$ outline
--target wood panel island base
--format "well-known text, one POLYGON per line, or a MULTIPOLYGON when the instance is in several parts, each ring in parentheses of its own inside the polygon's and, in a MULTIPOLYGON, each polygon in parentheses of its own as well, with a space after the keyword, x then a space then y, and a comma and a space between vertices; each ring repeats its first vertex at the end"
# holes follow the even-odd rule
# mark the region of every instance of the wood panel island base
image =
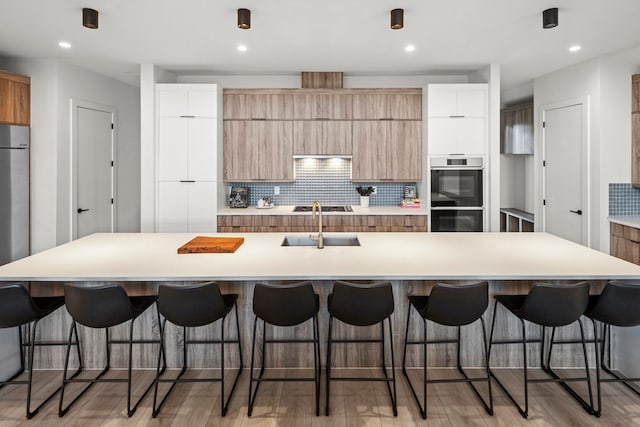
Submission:
MULTIPOLYGON (((249 360, 251 329, 253 318, 251 299, 255 282, 282 284, 310 279, 320 297, 320 327, 321 347, 324 359, 327 331, 327 297, 335 280, 350 280, 363 282, 390 281, 393 286, 395 309, 393 320, 395 353, 400 356, 408 307, 407 295, 427 294, 436 282, 463 283, 488 279, 491 293, 526 293, 533 282, 540 281, 561 283, 590 280, 592 293, 597 293, 608 279, 640 279, 640 267, 545 233, 361 233, 359 247, 282 247, 284 233, 210 234, 221 237, 243 237, 246 241, 232 254, 177 254, 176 249, 193 238, 195 234, 94 234, 0 267, 0 281, 30 281, 33 294, 60 294, 65 282, 82 282, 88 285, 115 281, 122 282, 130 293, 154 293, 159 283, 183 284, 209 280, 219 281, 223 292, 237 293, 245 364, 249 360)), ((346 366, 375 367, 380 363, 380 351, 372 345, 371 351, 358 350, 349 344, 333 351, 333 366, 338 368, 346 366)), ((280 350, 276 346, 269 353, 268 367, 309 367, 313 365, 312 352, 304 348, 280 350)), ((461 361, 467 366, 480 366, 482 361, 480 326, 476 325, 462 333, 466 334, 461 361)), ((42 326, 42 334, 53 339, 65 339, 71 319, 63 310, 42 326)), ((429 346, 428 366, 440 367, 455 366, 455 352, 452 346, 429 346)), ((197 368, 215 368, 220 365, 219 354, 213 350, 191 348, 190 366, 197 368)), ((513 367, 521 364, 518 345, 493 352, 491 363, 492 367, 513 367)), ((554 366, 577 367, 581 365, 580 346, 560 346, 554 366)), ((498 316, 495 337, 519 338, 519 326, 512 316, 498 316)), ((48 348, 43 350, 38 368, 61 369, 64 358, 63 349, 48 348)), ((168 367, 181 366, 176 344, 183 339, 178 328, 167 330, 168 367)), ((335 327, 335 337, 363 338, 378 337, 379 327, 357 332, 338 323, 335 327)), ((157 321, 150 311, 137 323, 135 333, 145 337, 158 331, 157 321)), ((134 353, 134 367, 155 369, 157 349, 147 350, 143 353, 134 353)), ((295 330, 268 329, 268 335, 283 338, 307 336, 310 331, 303 325, 295 330)), ((87 348, 85 352, 85 366, 92 369, 103 365, 101 349, 87 348)), ((93 330, 82 328, 79 335, 83 342, 101 346, 104 338, 93 330)), ((112 366, 117 369, 126 366, 126 349, 113 349, 112 366)), ((455 329, 429 326, 430 338, 454 337, 455 329)), ((204 327, 193 331, 191 338, 217 338, 217 329, 204 327)), ((232 346, 225 354, 228 366, 238 366, 238 352, 232 346)), ((417 348, 407 354, 407 366, 421 366, 417 348)), ((532 344, 529 356, 532 366, 537 365, 539 349, 532 344)), ((421 337, 419 322, 413 322, 409 337, 421 337)), ((235 337, 234 322, 227 322, 226 337, 235 337)), ((112 331, 114 338, 123 338, 127 331, 126 327, 112 331)), ((563 332, 558 338, 576 335, 577 329, 563 332)), ((491 319, 493 303, 484 315, 487 322, 491 319)), ((529 336, 538 336, 540 331, 530 327, 529 336)))

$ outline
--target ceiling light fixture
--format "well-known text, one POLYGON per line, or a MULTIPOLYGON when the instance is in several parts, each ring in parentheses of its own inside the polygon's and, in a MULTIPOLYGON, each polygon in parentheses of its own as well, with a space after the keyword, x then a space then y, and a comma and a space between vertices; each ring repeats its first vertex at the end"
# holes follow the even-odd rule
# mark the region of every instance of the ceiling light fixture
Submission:
POLYGON ((246 52, 248 49, 246 45, 238 45, 237 48, 238 51, 242 52, 246 52))
POLYGON ((404 28, 403 27, 403 16, 404 12, 403 9, 393 9, 390 13, 390 17, 391 19, 390 24, 390 28, 395 30, 404 28))
POLYGON ((416 50, 415 45, 411 44, 410 44, 406 46, 405 47, 405 51, 408 52, 412 52, 416 50))
POLYGON ((90 8, 82 8, 82 25, 87 28, 92 29, 97 29, 99 25, 99 16, 98 11, 90 8))
POLYGON ((67 49, 71 48, 71 44, 67 42, 63 41, 59 42, 59 47, 67 49))
POLYGON ((549 29, 558 26, 558 8, 550 8, 543 11, 543 29, 549 29))
POLYGON ((571 52, 577 52, 581 50, 581 46, 579 45, 574 45, 569 48, 570 53, 571 52))
POLYGON ((237 24, 238 28, 243 29, 250 29, 251 27, 251 13, 249 9, 241 8, 237 10, 237 24))

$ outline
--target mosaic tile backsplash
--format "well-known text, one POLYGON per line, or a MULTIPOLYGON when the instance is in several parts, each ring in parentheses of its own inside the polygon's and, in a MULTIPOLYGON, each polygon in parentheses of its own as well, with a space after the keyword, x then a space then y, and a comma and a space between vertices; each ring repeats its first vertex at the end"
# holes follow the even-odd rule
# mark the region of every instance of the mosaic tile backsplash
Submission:
POLYGON ((311 205, 315 199, 326 205, 355 205, 359 204, 360 197, 355 188, 359 186, 377 186, 377 193, 370 196, 370 206, 398 206, 403 195, 404 185, 414 183, 382 183, 378 182, 364 183, 360 182, 356 183, 351 182, 351 160, 339 158, 320 159, 314 158, 295 159, 295 183, 235 182, 229 185, 246 187, 250 188, 250 206, 256 206, 259 199, 266 196, 270 196, 276 205, 311 205), (280 195, 274 195, 274 186, 280 186, 280 195))
POLYGON ((640 215, 640 189, 633 188, 630 183, 609 183, 609 215, 640 215))

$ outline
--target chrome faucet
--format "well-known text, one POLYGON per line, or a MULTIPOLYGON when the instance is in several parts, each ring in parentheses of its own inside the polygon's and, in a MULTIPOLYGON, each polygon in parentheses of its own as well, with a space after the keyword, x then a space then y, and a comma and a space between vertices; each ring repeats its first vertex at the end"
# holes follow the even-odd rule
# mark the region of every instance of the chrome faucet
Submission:
POLYGON ((318 236, 310 235, 310 238, 318 241, 317 248, 319 249, 323 249, 324 245, 322 229, 322 208, 320 202, 316 200, 312 205, 312 216, 316 216, 316 207, 318 211, 318 236))

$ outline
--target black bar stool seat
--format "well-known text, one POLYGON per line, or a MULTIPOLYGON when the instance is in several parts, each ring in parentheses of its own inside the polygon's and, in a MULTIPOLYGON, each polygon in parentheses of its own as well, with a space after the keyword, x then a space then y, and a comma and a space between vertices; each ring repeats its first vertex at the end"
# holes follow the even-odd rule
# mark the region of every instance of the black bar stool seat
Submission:
POLYGON ((302 282, 297 284, 285 285, 255 284, 253 296, 253 311, 255 315, 253 329, 248 404, 248 416, 252 415, 253 408, 260 384, 265 381, 314 381, 315 395, 316 415, 319 416, 320 370, 320 356, 319 333, 317 316, 319 311, 319 296, 314 291, 311 282, 302 282), (263 377, 265 368, 266 350, 266 343, 275 344, 313 344, 314 354, 314 376, 305 378, 269 378, 263 377), (266 333, 266 324, 282 327, 292 327, 303 323, 312 320, 312 339, 268 339, 266 333), (256 333, 259 318, 263 322, 261 367, 257 379, 253 376, 256 342, 256 333), (254 381, 256 383, 255 390, 252 389, 254 381))
POLYGON ((524 387, 524 409, 513 397, 491 369, 490 373, 524 418, 528 418, 528 384, 539 382, 557 382, 590 414, 595 414, 592 392, 590 382, 590 376, 583 323, 580 318, 587 308, 589 301, 589 285, 586 281, 570 285, 559 285, 539 283, 534 284, 528 295, 494 295, 495 302, 492 322, 489 352, 489 359, 494 345, 513 344, 522 344, 524 387), (550 361, 554 344, 576 344, 582 344, 585 369, 585 377, 561 377, 550 367, 550 361), (522 333, 522 340, 494 340, 495 325, 498 303, 512 313, 520 322, 522 333), (551 378, 535 379, 528 379, 527 343, 540 343, 540 362, 542 370, 551 378), (555 341, 556 328, 570 325, 576 322, 579 324, 581 337, 580 341, 555 341), (575 381, 585 381, 589 394, 589 404, 567 383, 575 381), (525 320, 541 327, 541 339, 528 339, 526 333, 525 320), (545 332, 548 327, 552 328, 547 357, 545 363, 545 332))
POLYGON ((611 281, 605 287, 600 295, 592 295, 589 299, 589 304, 585 314, 592 321, 594 333, 594 340, 596 359, 596 367, 597 407, 595 411, 597 416, 601 415, 602 408, 601 397, 601 382, 620 382, 637 395, 640 395, 637 389, 632 387, 631 383, 640 381, 640 378, 627 378, 613 371, 610 366, 610 346, 606 343, 611 340, 611 327, 633 327, 640 326, 640 281, 611 281), (611 378, 601 378, 601 370, 609 374, 611 378), (597 323, 602 325, 600 337, 598 339, 597 323), (602 343, 601 349, 597 346, 602 343), (606 359, 605 354, 609 355, 606 359), (605 349, 609 350, 605 353, 605 349))
MULTIPOLYGON (((133 333, 134 321, 157 301, 157 296, 129 296, 120 284, 109 284, 102 286, 85 286, 69 284, 65 284, 65 303, 68 311, 72 318, 72 322, 64 367, 59 406, 59 417, 64 416, 73 405, 97 382, 127 382, 127 414, 130 418, 135 412, 139 404, 154 384, 155 380, 150 383, 135 404, 131 404, 133 344, 159 344, 162 352, 163 350, 160 340, 133 340, 133 333), (77 338, 77 324, 91 328, 105 330, 106 346, 106 366, 95 378, 67 378, 71 340, 71 334, 74 330, 77 338), (111 344, 128 344, 128 375, 126 379, 112 379, 102 378, 110 369, 111 344), (68 405, 64 407, 64 393, 66 385, 72 382, 89 383, 68 405), (110 340, 109 328, 129 321, 129 340, 110 340)), ((162 373, 166 366, 166 358, 163 357, 162 373)), ((156 305, 159 326, 160 322, 159 313, 156 305)))
MULTIPOLYGON (((66 345, 67 341, 36 341, 36 334, 39 321, 63 306, 64 302, 64 296, 46 297, 31 297, 27 288, 21 283, 0 286, 0 329, 18 327, 20 358, 20 369, 7 380, 0 382, 0 388, 9 384, 27 384, 26 418, 30 419, 38 412, 41 407, 52 399, 59 392, 60 386, 54 391, 35 409, 31 410, 31 392, 33 380, 33 364, 35 347, 54 345, 66 345), (28 347, 28 380, 15 380, 25 371, 25 360, 23 347, 28 347), (27 326, 28 343, 23 343, 23 326, 27 326)), ((77 338, 74 344, 80 355, 77 338)), ((81 367, 74 373, 75 377, 81 371, 81 367)))
POLYGON ((413 295, 408 297, 409 303, 403 357, 403 373, 409 385, 423 419, 427 419, 427 383, 449 383, 464 382, 468 383, 488 413, 493 416, 493 404, 491 388, 491 379, 488 367, 488 348, 485 324, 482 317, 488 306, 488 284, 486 281, 466 285, 436 284, 433 288, 430 295, 413 295), (486 376, 470 378, 462 367, 460 358, 461 350, 461 327, 472 324, 478 320, 481 321, 486 376), (463 378, 429 380, 427 376, 427 347, 431 344, 457 344, 457 368, 463 378), (421 402, 406 370, 407 345, 423 345, 423 401, 421 402), (426 320, 439 324, 457 328, 457 339, 428 340, 426 320), (412 307, 416 310, 423 320, 423 339, 419 341, 409 341, 409 329, 412 307), (474 382, 487 382, 489 399, 487 403, 476 388, 474 382))
POLYGON ((385 282, 367 285, 362 285, 339 281, 335 283, 332 292, 328 297, 329 325, 327 351, 326 374, 326 415, 329 415, 330 401, 330 381, 380 381, 385 382, 390 396, 394 416, 397 416, 397 401, 393 339, 391 317, 394 311, 394 299, 390 282, 385 282), (383 378, 357 377, 331 377, 331 362, 332 346, 337 343, 341 344, 352 343, 381 343, 381 362, 383 374, 383 378), (363 327, 380 324, 381 330, 381 339, 333 339, 333 324, 334 318, 348 325, 363 327), (385 359, 385 338, 384 323, 386 319, 388 323, 389 341, 391 360, 391 378, 388 374, 385 359))
POLYGON ((157 416, 162 406, 177 383, 188 382, 221 382, 221 415, 225 416, 231 399, 243 369, 243 364, 237 302, 238 294, 221 294, 218 284, 214 282, 210 282, 201 284, 186 286, 178 286, 160 285, 158 291, 158 304, 160 313, 164 318, 161 325, 161 347, 158 353, 158 361, 153 403, 153 417, 157 416), (220 344, 221 370, 220 378, 211 378, 183 379, 183 375, 187 369, 187 348, 189 344, 220 344), (181 371, 175 379, 161 379, 160 362, 165 346, 166 321, 183 328, 182 350, 183 354, 183 365, 181 371), (224 344, 238 344, 240 365, 227 400, 224 399, 224 392, 225 355, 224 344), (221 319, 220 340, 189 340, 187 334, 187 328, 206 326, 221 319), (226 317, 235 306, 237 340, 225 340, 225 323, 226 317), (158 405, 158 385, 162 382, 173 383, 158 405))

